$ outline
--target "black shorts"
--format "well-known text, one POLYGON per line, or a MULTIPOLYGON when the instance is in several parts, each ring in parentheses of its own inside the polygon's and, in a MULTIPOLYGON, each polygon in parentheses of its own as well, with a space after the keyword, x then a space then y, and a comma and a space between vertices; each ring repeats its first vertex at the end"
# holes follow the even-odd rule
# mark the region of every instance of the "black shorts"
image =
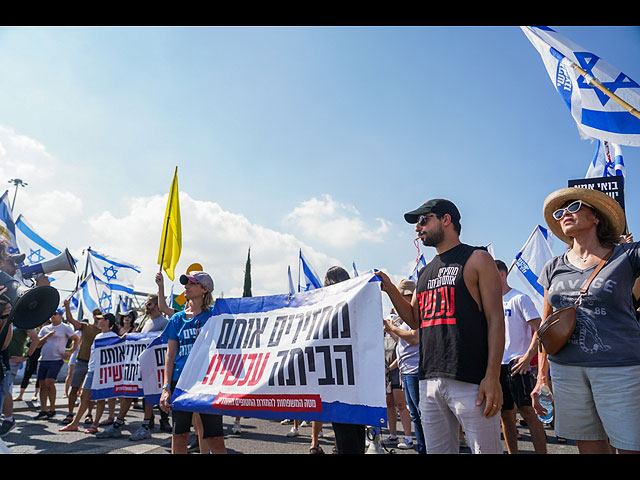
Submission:
POLYGON ((391 370, 388 373, 389 380, 391 385, 392 389, 402 389, 402 387, 400 379, 400 373, 398 368, 391 370))
POLYGON ((503 393, 503 403, 502 410, 514 410, 514 405, 518 407, 533 405, 530 395, 533 389, 532 377, 530 373, 511 375, 511 364, 507 365, 502 364, 501 367, 500 381, 503 393))
MULTIPOLYGON (((203 427, 203 438, 207 438, 220 437, 224 436, 222 415, 208 414, 201 414, 200 415, 203 427)), ((193 414, 195 412, 172 410, 173 430, 173 434, 182 434, 189 433, 191 429, 193 414)))
MULTIPOLYGON (((207 438, 220 437, 224 436, 223 423, 222 415, 208 414, 202 414, 201 412, 200 416, 203 427, 203 438, 207 438)), ((171 410, 173 423, 172 432, 174 434, 184 434, 190 432, 193 418, 193 412, 189 411, 171 410)), ((171 389, 172 395, 177 382, 173 381, 171 385, 171 389)))

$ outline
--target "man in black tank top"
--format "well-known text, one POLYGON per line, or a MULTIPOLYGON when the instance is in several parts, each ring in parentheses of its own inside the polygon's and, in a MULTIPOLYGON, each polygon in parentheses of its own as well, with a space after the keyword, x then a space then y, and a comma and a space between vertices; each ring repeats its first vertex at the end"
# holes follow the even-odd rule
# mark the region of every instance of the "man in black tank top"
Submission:
POLYGON ((504 347, 504 321, 500 277, 493 258, 484 248, 470 246, 460 242, 460 213, 452 202, 442 199, 435 199, 404 215, 407 222, 416 225, 415 229, 425 246, 436 247, 436 255, 429 264, 420 271, 416 289, 411 303, 407 302, 385 274, 379 271, 383 290, 387 292, 397 312, 410 327, 420 329, 420 401, 427 453, 457 453, 459 449, 458 430, 461 424, 473 453, 504 453, 500 435, 500 410, 502 403, 502 393, 499 380, 502 355, 504 347))

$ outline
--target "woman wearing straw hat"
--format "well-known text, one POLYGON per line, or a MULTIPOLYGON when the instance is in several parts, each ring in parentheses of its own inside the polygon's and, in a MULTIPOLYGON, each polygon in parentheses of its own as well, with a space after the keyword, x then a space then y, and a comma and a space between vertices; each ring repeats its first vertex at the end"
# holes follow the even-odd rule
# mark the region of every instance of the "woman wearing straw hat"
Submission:
MULTIPOLYGON (((553 311, 574 304, 582 286, 603 259, 611 255, 590 285, 576 312, 576 328, 564 347, 548 358, 546 352, 541 353, 538 381, 532 396, 546 383, 549 366, 553 385, 555 409, 555 428, 557 436, 575 440, 580 453, 612 453, 612 447, 623 453, 640 453, 640 411, 637 407, 637 400, 640 396, 640 327, 635 317, 631 292, 635 280, 640 274, 640 244, 621 242, 626 223, 624 212, 615 199, 599 191, 573 187, 552 192, 545 200, 543 210, 545 219, 552 232, 569 246, 565 253, 550 260, 541 273, 539 281, 545 290, 544 319, 553 311)), ((541 412, 541 406, 535 401, 536 411, 541 412)))

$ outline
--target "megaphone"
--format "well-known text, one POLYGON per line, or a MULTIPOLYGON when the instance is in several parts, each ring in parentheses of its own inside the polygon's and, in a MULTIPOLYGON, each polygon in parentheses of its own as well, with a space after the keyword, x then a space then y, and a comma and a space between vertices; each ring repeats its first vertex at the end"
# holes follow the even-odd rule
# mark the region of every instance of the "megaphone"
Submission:
POLYGON ((31 288, 27 287, 23 284, 10 276, 5 272, 0 271, 0 286, 6 287, 7 291, 3 293, 0 297, 10 303, 12 307, 10 314, 8 318, 8 322, 12 322, 18 328, 27 330, 36 328, 45 323, 53 314, 57 310, 60 300, 59 292, 54 288, 50 286, 42 286, 31 288))
POLYGON ((40 274, 48 274, 57 271, 68 271, 75 272, 75 262, 67 248, 59 255, 53 259, 36 264, 20 267, 20 273, 24 279, 30 278, 40 274))
POLYGON ((369 444, 365 454, 384 454, 380 439, 380 429, 372 426, 367 426, 366 434, 369 444))

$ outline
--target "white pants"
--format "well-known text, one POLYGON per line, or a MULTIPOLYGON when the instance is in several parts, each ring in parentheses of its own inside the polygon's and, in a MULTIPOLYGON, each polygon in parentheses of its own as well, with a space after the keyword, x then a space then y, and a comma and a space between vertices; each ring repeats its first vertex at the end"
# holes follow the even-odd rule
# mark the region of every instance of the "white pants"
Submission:
POLYGON ((500 414, 487 418, 483 415, 484 405, 476 406, 479 389, 479 385, 445 378, 432 378, 419 381, 421 417, 425 436, 427 454, 450 454, 459 453, 459 429, 461 424, 464 431, 466 439, 472 453, 495 454, 503 454, 503 445, 500 435, 500 414))

